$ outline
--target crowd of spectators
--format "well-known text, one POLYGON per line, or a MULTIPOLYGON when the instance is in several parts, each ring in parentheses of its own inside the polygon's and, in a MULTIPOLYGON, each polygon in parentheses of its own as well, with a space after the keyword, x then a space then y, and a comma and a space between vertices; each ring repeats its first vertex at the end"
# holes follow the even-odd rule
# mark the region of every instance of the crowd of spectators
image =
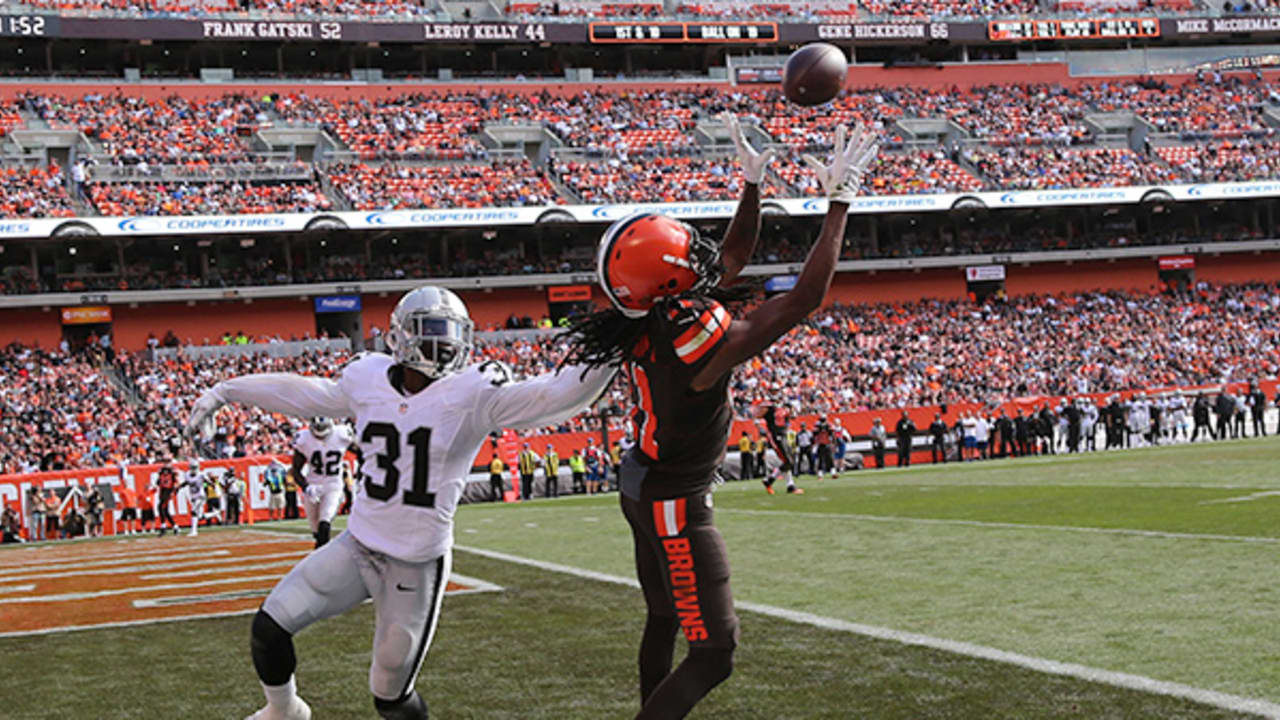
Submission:
POLYGON ((71 217, 76 214, 67 190, 65 177, 60 166, 51 162, 48 166, 0 166, 0 216, 8 218, 48 218, 71 217))
MULTIPOLYGON (((1264 76, 1204 74, 1178 82, 1151 79, 1050 84, 987 85, 970 88, 874 87, 848 90, 827 107, 801 108, 787 102, 776 88, 595 89, 564 95, 496 90, 421 93, 340 101, 296 92, 257 98, 233 94, 198 100, 99 93, 71 99, 28 91, 10 110, 21 121, 20 107, 54 125, 78 128, 116 164, 129 165, 129 178, 91 172, 77 183, 97 210, 106 215, 313 211, 328 207, 322 184, 267 182, 228 184, 217 176, 225 164, 265 168, 243 135, 276 123, 324 128, 361 159, 324 165, 334 195, 356 209, 379 209, 539 205, 567 202, 656 202, 730 199, 738 194, 737 171, 717 118, 725 110, 741 116, 753 143, 784 145, 787 159, 773 165, 766 196, 811 195, 816 187, 799 154, 828 152, 835 126, 859 123, 879 130, 883 153, 867 191, 879 194, 1109 186, 1265 179, 1274 175, 1272 130, 1263 116, 1268 107, 1280 107, 1280 88, 1264 76), (522 123, 540 127, 566 149, 542 166, 528 160, 489 156, 477 134, 494 124, 522 123), (1131 113, 1155 130, 1144 153, 1096 137, 1087 116, 1094 113, 1131 113), (936 128, 912 139, 911 119, 944 120, 970 137, 960 144, 936 128), (175 168, 194 173, 186 182, 151 182, 174 176, 175 168), (559 193, 552 178, 558 179, 573 195, 559 193), (718 144, 697 143, 709 134, 718 144)), ((0 168, 0 183, 7 191, 0 210, 7 217, 58 217, 73 214, 63 169, 51 164, 42 168, 0 168)), ((0 106, 0 129, 8 111, 0 106)))
POLYGON ((1161 133, 1174 133, 1184 140, 1204 140, 1227 137, 1270 135, 1273 131, 1264 118, 1265 107, 1280 102, 1280 86, 1258 73, 1249 78, 1202 72, 1196 78, 1174 83, 1154 78, 1125 81, 1082 84, 1073 92, 1085 103, 1101 112, 1131 111, 1161 133))
MULTIPOLYGON (((752 403, 785 401, 819 413, 972 402, 1001 402, 1027 396, 1080 394, 1244 381, 1280 373, 1280 286, 1263 284, 1214 286, 1202 282, 1186 293, 1119 291, 995 298, 984 303, 956 300, 829 306, 737 371, 731 384, 738 414, 745 417, 752 403)), ((309 353, 291 358, 269 358, 265 354, 201 359, 148 360, 145 353, 119 352, 114 365, 93 362, 83 355, 10 345, 0 353, 0 472, 102 465, 121 455, 136 463, 183 453, 180 427, 200 391, 221 379, 253 372, 292 372, 329 377, 348 359, 345 353, 309 353), (125 380, 118 386, 106 376, 117 371, 125 380), (137 398, 127 397, 122 387, 132 388, 137 398)), ((219 455, 286 451, 296 422, 251 408, 233 407, 220 414, 219 455)), ((553 335, 529 339, 479 341, 475 359, 494 358, 510 364, 519 377, 554 369, 564 350, 553 335)), ((620 379, 602 401, 625 414, 629 408, 628 390, 620 379)), ((591 417, 581 416, 555 429, 578 430, 590 427, 591 417)), ((154 345, 180 345, 174 337, 154 345)))
POLYGON ((527 158, 496 159, 486 164, 404 165, 395 163, 379 166, 336 163, 324 169, 337 192, 356 210, 391 210, 415 208, 467 208, 552 205, 559 202, 560 198, 543 170, 534 167, 527 158))
POLYGON ((88 196, 99 214, 110 217, 141 215, 210 215, 312 212, 330 209, 333 205, 318 186, 313 182, 281 183, 209 182, 205 183, 171 182, 148 182, 144 183, 93 183, 88 186, 88 196))
MULTIPOLYGON (((905 152, 882 152, 870 167, 864 186, 869 195, 897 195, 978 191, 984 188, 983 181, 956 163, 940 148, 905 152)), ((811 168, 802 162, 800 156, 792 153, 786 160, 775 167, 775 172, 797 193, 807 196, 819 196, 822 190, 811 168)))
POLYGON ((1160 163, 1147 162, 1141 156, 1126 148, 1108 147, 1082 148, 1040 148, 1022 147, 993 150, 970 148, 962 152, 963 159, 985 178, 989 189, 1041 190, 1177 183, 1185 181, 1177 169, 1160 163))
MULTIPOLYGON (((691 156, 657 157, 645 160, 634 160, 617 158, 596 162, 556 159, 551 164, 552 173, 584 203, 619 203, 678 202, 716 200, 734 200, 741 196, 742 186, 741 171, 735 155, 691 156)), ((763 185, 763 197, 779 197, 786 194, 771 177, 763 185)))
POLYGON ((1280 172, 1280 141, 1271 138, 1253 139, 1243 137, 1232 140, 1224 139, 1197 145, 1183 145, 1159 147, 1154 150, 1163 161, 1196 182, 1233 182, 1274 179, 1280 172))
POLYGON ((477 97, 469 94, 413 93, 387 98, 367 98, 339 100, 310 96, 300 92, 280 95, 272 105, 285 123, 319 126, 341 141, 364 160, 410 160, 475 159, 485 157, 484 147, 473 137, 482 129, 485 117, 477 97))
POLYGON ((159 100, 150 100, 136 95, 91 93, 76 99, 29 92, 19 96, 26 107, 52 127, 79 130, 117 164, 128 165, 144 164, 195 165, 243 163, 251 161, 249 147, 240 133, 250 134, 268 123, 265 104, 243 95, 229 94, 207 100, 192 100, 175 95, 159 100))

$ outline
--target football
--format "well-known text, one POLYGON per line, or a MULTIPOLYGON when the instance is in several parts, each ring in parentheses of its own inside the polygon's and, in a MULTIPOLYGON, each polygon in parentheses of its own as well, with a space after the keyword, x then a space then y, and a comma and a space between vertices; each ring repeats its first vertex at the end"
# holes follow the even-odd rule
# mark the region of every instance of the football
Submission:
POLYGON ((782 76, 782 88, 787 99, 796 104, 804 106, 820 105, 833 99, 844 84, 848 69, 846 56, 842 50, 828 43, 811 43, 793 52, 785 63, 782 76))

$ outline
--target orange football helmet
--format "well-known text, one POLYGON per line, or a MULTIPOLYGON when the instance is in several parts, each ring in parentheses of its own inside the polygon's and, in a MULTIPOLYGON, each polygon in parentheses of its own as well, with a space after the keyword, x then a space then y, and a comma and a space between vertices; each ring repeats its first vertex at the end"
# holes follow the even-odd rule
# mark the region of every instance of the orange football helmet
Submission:
POLYGON ((662 299, 708 288, 718 283, 723 274, 718 245, 701 237, 696 229, 687 224, 664 215, 649 213, 637 213, 615 222, 603 235, 598 249, 597 272, 602 289, 617 309, 625 316, 631 318, 642 318, 662 299))

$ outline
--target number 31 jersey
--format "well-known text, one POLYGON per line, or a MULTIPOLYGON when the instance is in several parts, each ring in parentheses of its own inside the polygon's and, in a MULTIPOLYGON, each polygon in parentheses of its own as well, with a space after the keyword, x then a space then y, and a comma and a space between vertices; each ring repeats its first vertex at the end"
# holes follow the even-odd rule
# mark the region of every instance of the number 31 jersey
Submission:
POLYGON ((409 562, 425 562, 441 555, 453 545, 453 518, 473 462, 490 433, 503 428, 541 427, 568 419, 596 399, 612 377, 613 369, 565 368, 562 372, 515 383, 506 367, 496 362, 481 363, 435 381, 417 394, 402 394, 391 382, 392 357, 373 353, 354 360, 344 370, 337 384, 355 420, 355 435, 363 455, 360 480, 348 528, 359 541, 371 549, 409 562))
POLYGON ((304 429, 295 436, 294 449, 302 455, 306 462, 306 478, 308 483, 318 483, 328 486, 340 486, 342 482, 342 463, 348 448, 354 443, 352 429, 344 424, 337 424, 322 438, 317 437, 308 429, 304 429))

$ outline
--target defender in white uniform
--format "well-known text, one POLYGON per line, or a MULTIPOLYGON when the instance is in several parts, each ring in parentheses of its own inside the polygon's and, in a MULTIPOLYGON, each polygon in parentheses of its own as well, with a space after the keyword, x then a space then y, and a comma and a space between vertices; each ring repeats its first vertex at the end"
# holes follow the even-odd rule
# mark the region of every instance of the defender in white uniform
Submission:
POLYGON ((304 490, 304 506, 317 549, 329 541, 331 525, 343 498, 343 470, 345 454, 354 442, 352 430, 345 424, 335 425, 328 417, 314 417, 308 427, 295 436, 292 469, 294 478, 304 490))
POLYGON ((394 355, 365 354, 346 366, 337 380, 282 374, 261 374, 224 381, 202 395, 193 410, 188 428, 209 432, 217 409, 226 402, 240 402, 295 416, 353 417, 362 457, 361 476, 346 532, 304 559, 274 588, 253 621, 251 651, 268 704, 252 717, 261 720, 306 720, 311 710, 295 693, 293 635, 316 621, 344 612, 372 596, 376 615, 370 685, 378 714, 391 720, 419 720, 427 717, 427 706, 413 686, 434 631, 450 569, 454 513, 471 465, 489 433, 504 428, 534 428, 559 423, 591 404, 612 380, 613 369, 571 368, 515 383, 505 366, 493 361, 467 367, 472 347, 472 322, 462 301, 449 290, 428 286, 407 293, 392 313, 386 340, 394 355))
POLYGON ((189 461, 187 470, 183 472, 181 480, 186 493, 189 506, 191 527, 189 536, 195 537, 198 533, 198 524, 204 513, 205 501, 205 475, 200 466, 199 459, 193 459, 189 461))

